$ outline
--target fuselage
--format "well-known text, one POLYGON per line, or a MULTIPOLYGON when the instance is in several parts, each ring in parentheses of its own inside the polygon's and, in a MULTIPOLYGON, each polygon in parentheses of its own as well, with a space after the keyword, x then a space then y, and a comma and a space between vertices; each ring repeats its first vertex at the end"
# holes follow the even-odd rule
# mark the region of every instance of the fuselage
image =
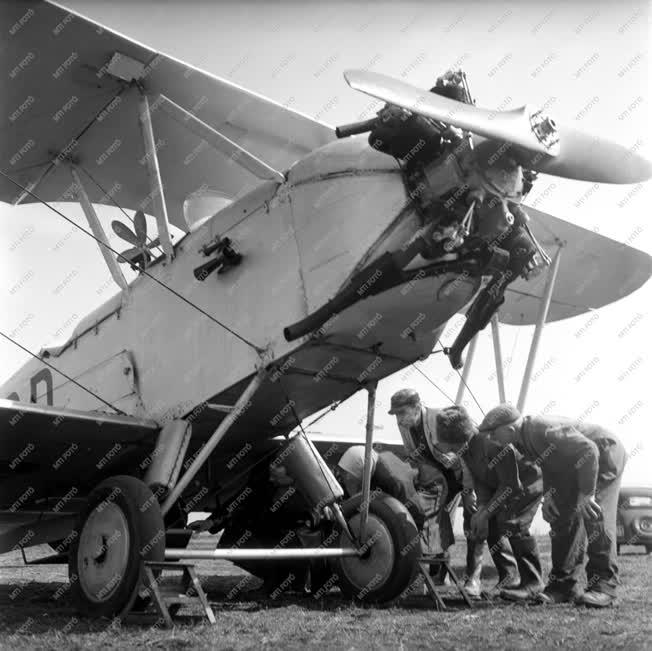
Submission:
MULTIPOLYGON (((335 316, 321 341, 306 337, 288 343, 283 336, 283 328, 302 319, 333 297, 356 271, 386 251, 398 250, 422 226, 409 198, 397 160, 371 149, 363 137, 334 142, 313 152, 289 169, 284 183, 265 182, 212 217, 177 243, 173 262, 158 261, 137 278, 130 286, 82 320, 65 346, 45 351, 47 362, 128 414, 164 421, 191 415, 195 422, 209 425, 223 416, 206 408, 206 403, 237 399, 238 387, 262 363, 259 349, 265 349, 264 363, 278 362, 260 393, 260 406, 244 414, 235 430, 277 432, 293 428, 299 418, 356 391, 366 380, 383 377, 430 352, 447 319, 471 300, 480 280, 446 276, 417 278, 405 286, 365 298, 335 316), (199 250, 216 236, 228 236, 243 257, 241 265, 199 282, 192 271, 208 260, 199 250), (218 320, 253 345, 249 345, 218 324, 218 320), (167 288, 185 297, 191 306, 167 288)), ((109 411, 106 404, 34 358, 1 387, 1 396, 85 410, 109 411)))

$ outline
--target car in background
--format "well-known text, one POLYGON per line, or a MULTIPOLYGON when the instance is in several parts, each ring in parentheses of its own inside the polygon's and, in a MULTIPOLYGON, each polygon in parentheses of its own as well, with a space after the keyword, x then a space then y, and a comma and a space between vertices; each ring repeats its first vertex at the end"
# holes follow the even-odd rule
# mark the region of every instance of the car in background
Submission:
POLYGON ((620 545, 640 545, 646 548, 647 553, 652 553, 652 487, 622 487, 619 494, 617 521, 617 548, 620 553, 620 545))

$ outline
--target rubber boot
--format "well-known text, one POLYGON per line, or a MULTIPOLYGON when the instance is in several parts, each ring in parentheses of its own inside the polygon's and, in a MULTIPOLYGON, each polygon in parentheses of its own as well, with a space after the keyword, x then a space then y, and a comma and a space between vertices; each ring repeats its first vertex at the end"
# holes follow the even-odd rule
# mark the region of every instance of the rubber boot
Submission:
POLYGON ((479 598, 482 591, 481 578, 483 555, 485 545, 484 541, 475 541, 471 539, 467 539, 466 568, 466 578, 464 586, 469 596, 479 598))
POLYGON ((539 592, 543 589, 544 585, 542 574, 542 568, 537 546, 536 539, 532 536, 513 536, 511 539, 511 544, 517 563, 521 579, 520 587, 530 589, 539 592))
POLYGON ((496 588, 501 589, 507 588, 507 589, 519 587, 520 583, 518 564, 511 547, 505 536, 502 536, 499 540, 490 545, 490 553, 498 574, 498 583, 496 588))

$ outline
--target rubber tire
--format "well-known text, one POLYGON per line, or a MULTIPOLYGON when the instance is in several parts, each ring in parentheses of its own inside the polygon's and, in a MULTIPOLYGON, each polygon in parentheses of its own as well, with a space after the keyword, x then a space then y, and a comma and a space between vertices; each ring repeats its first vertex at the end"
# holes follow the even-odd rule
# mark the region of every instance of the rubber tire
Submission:
POLYGON ((76 528, 76 535, 70 548, 69 563, 69 576, 71 583, 71 596, 76 609, 81 615, 95 617, 114 617, 123 615, 130 611, 138 595, 138 591, 144 579, 143 561, 159 562, 164 560, 165 552, 165 528, 162 514, 158 502, 147 485, 137 478, 129 476, 115 476, 103 481, 89 494, 85 508, 81 512, 76 528), (131 543, 124 575, 117 588, 106 601, 94 601, 89 599, 77 578, 79 574, 78 565, 78 548, 84 523, 91 512, 109 496, 112 503, 119 507, 126 519, 131 543))
MULTIPOLYGON (((370 502, 369 513, 382 521, 389 533, 393 546, 395 555, 394 564, 388 577, 382 584, 363 593, 367 586, 353 585, 342 566, 343 559, 333 559, 333 569, 338 576, 340 589, 345 597, 365 603, 388 603, 399 597, 412 583, 417 572, 421 549, 418 530, 412 517, 405 506, 398 500, 382 492, 377 492, 370 502)), ((342 511, 348 522, 358 512, 362 503, 362 495, 358 494, 342 504, 342 511)), ((335 545, 349 544, 347 537, 343 532, 335 545)))

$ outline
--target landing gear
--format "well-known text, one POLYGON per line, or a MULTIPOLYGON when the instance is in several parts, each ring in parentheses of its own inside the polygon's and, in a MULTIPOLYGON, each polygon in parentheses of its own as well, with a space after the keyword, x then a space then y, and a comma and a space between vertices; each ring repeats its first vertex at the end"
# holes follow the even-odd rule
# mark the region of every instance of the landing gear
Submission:
POLYGON ((165 552, 165 528, 159 504, 152 492, 142 481, 130 476, 116 476, 103 481, 89 495, 86 507, 81 513, 69 555, 69 574, 72 598, 79 612, 83 615, 113 617, 121 615, 129 611, 137 597, 143 578, 143 561, 163 561, 165 552))
MULTIPOLYGON (((418 531, 408 511, 398 500, 383 493, 375 493, 370 503, 367 523, 365 552, 361 556, 339 558, 333 561, 333 568, 338 577, 341 591, 348 598, 370 603, 386 603, 398 598, 408 587, 416 575, 420 553, 420 540, 418 531)), ((355 538, 360 530, 362 494, 349 498, 342 506, 342 511, 355 538)), ((334 544, 338 546, 351 545, 346 532, 342 532, 334 544)))

